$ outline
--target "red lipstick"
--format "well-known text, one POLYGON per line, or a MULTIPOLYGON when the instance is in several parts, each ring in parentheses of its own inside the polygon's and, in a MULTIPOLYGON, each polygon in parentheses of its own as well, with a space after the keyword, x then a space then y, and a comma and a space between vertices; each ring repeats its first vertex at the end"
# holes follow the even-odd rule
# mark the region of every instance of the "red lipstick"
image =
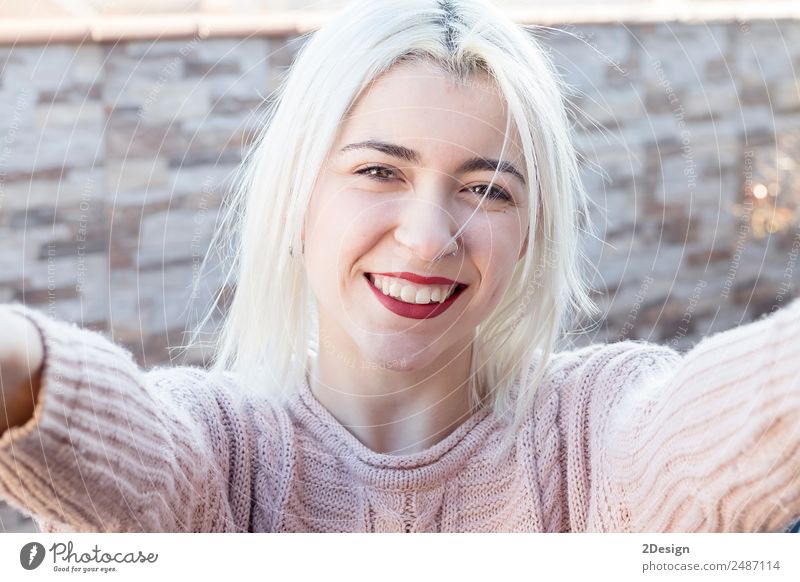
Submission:
MULTIPOLYGON (((435 302, 427 304, 416 304, 406 303, 395 298, 386 295, 375 287, 369 277, 369 273, 363 276, 369 287, 378 299, 387 309, 400 316, 412 319, 430 319, 442 314, 452 305, 466 288, 463 284, 457 288, 455 292, 442 303, 435 302)), ((426 278, 433 284, 449 284, 458 283, 451 280, 437 277, 438 278, 426 278)), ((387 273, 386 273, 387 276, 398 276, 387 273)))

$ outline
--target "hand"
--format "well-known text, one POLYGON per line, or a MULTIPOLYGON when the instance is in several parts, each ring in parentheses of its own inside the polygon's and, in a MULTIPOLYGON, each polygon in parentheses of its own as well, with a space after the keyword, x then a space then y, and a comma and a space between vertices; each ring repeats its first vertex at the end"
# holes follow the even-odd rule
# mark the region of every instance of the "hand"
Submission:
POLYGON ((26 318, 0 307, 0 436, 9 428, 23 425, 32 417, 40 387, 44 350, 41 337, 36 326, 26 318))

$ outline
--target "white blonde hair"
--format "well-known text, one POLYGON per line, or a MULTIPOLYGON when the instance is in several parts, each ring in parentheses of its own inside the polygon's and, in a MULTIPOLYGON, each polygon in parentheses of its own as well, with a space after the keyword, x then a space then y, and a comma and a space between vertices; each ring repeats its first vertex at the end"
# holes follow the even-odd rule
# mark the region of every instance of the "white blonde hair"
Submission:
MULTIPOLYGON (((528 175, 530 226, 526 254, 517 262, 505 297, 477 328, 472 346, 473 410, 488 405, 496 415, 512 418, 502 449, 506 450, 530 406, 546 365, 574 310, 595 313, 579 263, 581 230, 589 225, 587 202, 581 182, 560 82, 549 59, 526 28, 515 23, 486 0, 354 0, 337 13, 303 45, 268 107, 262 129, 242 168, 242 173, 213 239, 225 252, 225 284, 235 289, 217 339, 210 373, 236 372, 243 390, 253 390, 280 400, 292 394, 303 381, 310 352, 318 348, 316 306, 302 264, 300 232, 310 195, 342 122, 354 102, 375 79, 396 64, 425 58, 463 82, 476 73, 488 74, 507 104, 506 149, 512 125, 520 138, 528 175)), ((214 306, 199 327, 216 314, 214 306)))

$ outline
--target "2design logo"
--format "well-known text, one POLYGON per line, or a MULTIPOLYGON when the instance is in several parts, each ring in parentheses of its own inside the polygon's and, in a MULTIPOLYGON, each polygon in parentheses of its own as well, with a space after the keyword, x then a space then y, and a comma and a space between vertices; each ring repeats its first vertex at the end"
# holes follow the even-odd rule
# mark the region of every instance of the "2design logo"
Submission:
POLYGON ((23 546, 20 552, 20 562, 23 568, 27 570, 33 570, 40 566, 44 559, 46 551, 43 545, 37 542, 30 542, 23 546))

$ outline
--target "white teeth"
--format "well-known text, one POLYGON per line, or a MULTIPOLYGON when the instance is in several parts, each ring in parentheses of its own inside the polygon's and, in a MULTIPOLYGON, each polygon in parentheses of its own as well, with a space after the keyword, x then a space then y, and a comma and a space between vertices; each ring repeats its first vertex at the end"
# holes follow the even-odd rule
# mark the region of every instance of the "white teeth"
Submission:
POLYGON ((442 303, 447 299, 455 288, 450 286, 438 285, 426 286, 411 284, 403 280, 397 279, 390 277, 370 274, 370 279, 376 288, 385 294, 393 297, 407 303, 422 304, 427 304, 435 302, 442 303))
POLYGON ((416 291, 414 287, 409 285, 403 285, 401 291, 400 298, 402 301, 410 303, 415 302, 416 295, 417 295, 416 291))
POLYGON ((401 286, 399 283, 393 282, 395 283, 390 283, 389 294, 390 295, 397 298, 400 298, 401 294, 401 286))

